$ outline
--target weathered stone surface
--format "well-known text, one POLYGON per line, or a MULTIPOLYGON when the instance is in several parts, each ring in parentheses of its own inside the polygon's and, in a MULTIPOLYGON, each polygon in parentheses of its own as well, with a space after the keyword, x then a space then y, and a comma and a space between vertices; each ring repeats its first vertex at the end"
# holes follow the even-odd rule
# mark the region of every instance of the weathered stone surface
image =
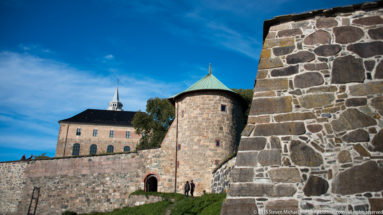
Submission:
POLYGON ((293 51, 295 48, 295 46, 288 46, 284 47, 277 47, 273 48, 273 52, 275 56, 280 56, 288 54, 292 52, 293 52, 293 51))
POLYGON ((284 90, 288 89, 289 85, 288 83, 288 79, 282 78, 278 78, 276 79, 271 79, 257 80, 255 86, 255 92, 265 91, 276 90, 284 90))
POLYGON ((327 193, 329 186, 328 182, 324 179, 320 177, 316 176, 310 176, 303 189, 304 194, 307 196, 319 196, 327 193))
POLYGON ((241 136, 250 136, 250 135, 253 130, 255 126, 253 125, 249 125, 250 124, 246 125, 246 126, 243 131, 242 130, 241 136))
POLYGON ((370 157, 371 155, 361 144, 357 144, 353 146, 354 150, 356 150, 360 156, 365 157, 370 157))
POLYGON ((346 104, 347 107, 362 106, 366 105, 367 103, 367 99, 365 98, 349 98, 351 99, 347 99, 345 104, 346 104))
POLYGON ((365 78, 365 77, 362 59, 358 59, 353 56, 349 55, 350 56, 340 57, 334 60, 332 72, 332 78, 331 82, 337 84, 341 84, 353 82, 363 82, 365 78))
POLYGON ((274 116, 274 118, 276 122, 291 121, 302 120, 311 119, 315 119, 316 117, 314 113, 310 112, 304 112, 302 113, 294 113, 282 114, 274 116))
POLYGON ((375 73, 374 78, 377 79, 383 79, 383 61, 380 61, 380 62, 377 67, 375 71, 375 73))
POLYGON ((237 156, 236 165, 237 166, 255 166, 257 163, 257 158, 258 152, 238 152, 237 156))
POLYGON ((278 37, 291 37, 299 35, 303 34, 302 33, 301 29, 285 29, 287 30, 282 30, 277 33, 278 37))
POLYGON ((354 20, 353 19, 353 24, 365 25, 367 26, 372 25, 383 24, 383 19, 379 16, 373 16, 369 17, 366 17, 358 18, 354 20))
POLYGON ((322 85, 324 82, 324 80, 322 76, 319 72, 307 72, 302 74, 294 76, 294 86, 298 88, 306 88, 314 86, 322 85))
POLYGON ((307 36, 304 40, 304 44, 307 45, 324 44, 330 44, 331 40, 331 36, 329 32, 323 30, 319 30, 307 36))
POLYGON ((292 140, 290 146, 291 156, 290 156, 293 163, 299 166, 310 166, 312 167, 319 166, 323 163, 323 159, 322 156, 309 146, 306 144, 300 141, 296 140, 292 140))
POLYGON ((370 71, 374 68, 375 64, 375 61, 373 60, 367 60, 365 61, 364 62, 364 63, 366 70, 370 71))
POLYGON ((250 116, 248 119, 248 123, 251 124, 265 123, 269 123, 270 121, 270 116, 266 115, 268 116, 250 116))
POLYGON ((383 39, 383 27, 380 28, 367 30, 369 31, 368 32, 369 36, 373 39, 383 39))
POLYGON ((280 76, 287 76, 292 75, 298 73, 299 69, 299 65, 295 65, 297 66, 290 66, 280 69, 275 69, 271 71, 271 76, 275 77, 280 76))
POLYGON ((383 129, 382 129, 378 132, 379 133, 375 135, 372 141, 372 144, 374 147, 373 151, 376 151, 383 152, 383 129))
POLYGON ((317 87, 311 88, 307 90, 307 93, 311 93, 324 92, 336 92, 338 90, 336 86, 320 86, 322 87, 317 87))
POLYGON ((338 25, 338 23, 334 18, 330 17, 321 17, 316 20, 316 27, 319 28, 327 28, 334 27, 338 25))
POLYGON ((383 190, 383 168, 379 168, 376 162, 372 161, 368 161, 361 165, 355 166, 343 172, 338 173, 334 178, 332 182, 332 192, 338 194, 346 195, 367 192, 375 192, 383 190))
POLYGON ((277 197, 292 196, 296 193, 296 189, 295 187, 291 185, 281 184, 275 185, 271 184, 255 183, 246 183, 244 184, 232 184, 229 193, 230 196, 234 197, 239 196, 246 197, 250 196, 257 197, 263 196, 268 197, 277 197))
POLYGON ((309 124, 311 125, 307 125, 307 128, 310 132, 315 133, 316 133, 322 130, 323 128, 323 126, 319 124, 309 124))
POLYGON ((261 58, 259 62, 258 70, 259 69, 265 69, 281 67, 283 66, 283 64, 280 58, 261 58))
POLYGON ((277 149, 272 149, 274 150, 264 150, 259 152, 258 157, 258 163, 262 165, 263 166, 277 165, 281 165, 281 150, 277 149))
POLYGON ((364 34, 362 30, 359 28, 351 26, 342 26, 340 27, 335 27, 333 30, 333 31, 335 35, 335 41, 338 43, 345 44, 352 43, 359 40, 363 37, 364 34))
POLYGON ((271 181, 276 183, 280 182, 287 183, 294 183, 301 182, 301 178, 299 170, 296 168, 274 168, 269 170, 269 174, 271 181))
POLYGON ((352 44, 348 46, 347 45, 347 50, 351 51, 363 58, 367 58, 372 57, 378 55, 382 55, 383 53, 383 42, 379 41, 375 41, 375 42, 362 43, 352 44))
POLYGON ((262 48, 266 48, 281 47, 294 46, 294 38, 284 38, 282 39, 266 39, 264 43, 264 47, 262 48))
POLYGON ((263 58, 270 58, 271 56, 271 49, 262 49, 260 57, 263 58))
POLYGON ((243 199, 227 199, 225 200, 221 210, 221 215, 225 215, 242 214, 258 214, 258 212, 256 204, 254 199, 245 199, 241 198, 243 199))
POLYGON ((349 151, 345 150, 341 151, 340 151, 337 157, 340 164, 341 163, 345 163, 352 162, 351 155, 349 151))
POLYGON ((269 201, 265 203, 265 208, 267 212, 267 214, 277 214, 290 215, 294 215, 299 214, 299 212, 298 201, 294 199, 289 199, 291 200, 277 200, 269 201))
POLYGON ((327 63, 319 63, 317 64, 314 63, 310 64, 306 64, 304 65, 304 69, 312 71, 315 70, 321 70, 328 69, 328 67, 327 63))
POLYGON ((300 122, 288 122, 284 123, 278 123, 262 124, 256 125, 254 132, 254 136, 265 136, 284 135, 300 135, 305 133, 306 132, 305 128, 304 123, 300 122))
POLYGON ((272 136, 270 139, 271 150, 272 149, 281 149, 280 139, 278 137, 272 136))
POLYGON ((241 138, 241 139, 238 150, 240 151, 255 150, 263 150, 266 144, 266 138, 262 137, 253 137, 249 138, 241 138))
POLYGON ((339 45, 323 45, 314 49, 314 53, 320 56, 333 56, 340 52, 341 50, 341 46, 339 45))
POLYGON ((340 131, 356 129, 357 128, 362 128, 374 125, 376 125, 376 121, 372 118, 356 109, 351 108, 349 109, 348 109, 342 113, 340 115, 339 119, 335 120, 332 121, 331 124, 334 130, 338 132, 340 131))
POLYGON ((342 137, 342 140, 346 142, 368 142, 369 140, 369 136, 368 132, 362 129, 359 129, 352 131, 342 137))
POLYGON ((271 97, 276 95, 275 91, 263 91, 259 92, 256 92, 253 94, 253 98, 260 97, 271 97))
POLYGON ((254 177, 254 168, 234 168, 231 173, 231 176, 232 182, 252 182, 254 177))
POLYGON ((369 198, 368 201, 369 199, 370 207, 371 205, 370 211, 381 211, 379 212, 383 211, 383 198, 369 198))
POLYGON ((253 99, 252 105, 250 111, 250 115, 258 115, 265 114, 280 113, 291 112, 292 108, 292 99, 289 95, 285 97, 269 98, 259 98, 253 99))
POLYGON ((309 62, 315 59, 315 55, 312 53, 308 51, 300 51, 300 52, 293 54, 287 56, 286 59, 287 63, 290 64, 294 64, 298 63, 309 62))
POLYGON ((334 102, 335 98, 334 94, 330 93, 323 93, 321 94, 310 94, 299 97, 299 101, 302 107, 307 108, 314 108, 326 106, 331 104, 334 102))
POLYGON ((378 94, 383 92, 383 82, 381 81, 377 81, 379 82, 371 82, 349 86, 349 90, 351 95, 354 96, 364 96, 369 95, 378 94))

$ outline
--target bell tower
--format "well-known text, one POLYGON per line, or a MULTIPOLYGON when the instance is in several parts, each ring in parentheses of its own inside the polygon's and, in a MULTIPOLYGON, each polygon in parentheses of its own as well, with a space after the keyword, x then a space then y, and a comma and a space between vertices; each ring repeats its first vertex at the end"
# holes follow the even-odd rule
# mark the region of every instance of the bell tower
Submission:
POLYGON ((119 101, 119 94, 118 87, 117 87, 112 100, 109 104, 109 105, 107 110, 122 111, 123 104, 119 101))

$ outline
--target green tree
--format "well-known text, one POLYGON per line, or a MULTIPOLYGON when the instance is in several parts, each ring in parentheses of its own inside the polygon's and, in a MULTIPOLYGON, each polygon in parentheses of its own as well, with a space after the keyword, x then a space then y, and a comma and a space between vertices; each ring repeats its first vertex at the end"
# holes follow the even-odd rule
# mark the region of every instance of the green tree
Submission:
POLYGON ((32 155, 32 159, 36 160, 40 160, 49 159, 50 157, 45 154, 47 153, 43 153, 40 155, 32 155))
POLYGON ((160 147, 162 141, 165 136, 167 131, 171 124, 174 119, 174 107, 167 99, 153 98, 147 101, 146 109, 146 113, 140 111, 136 113, 134 117, 132 122, 135 129, 138 134, 142 134, 139 145, 138 144, 137 149, 145 149, 156 148, 160 147))
POLYGON ((247 105, 247 106, 244 113, 244 127, 247 123, 247 121, 251 105, 254 91, 252 90, 254 89, 232 89, 233 91, 237 93, 246 101, 247 105))

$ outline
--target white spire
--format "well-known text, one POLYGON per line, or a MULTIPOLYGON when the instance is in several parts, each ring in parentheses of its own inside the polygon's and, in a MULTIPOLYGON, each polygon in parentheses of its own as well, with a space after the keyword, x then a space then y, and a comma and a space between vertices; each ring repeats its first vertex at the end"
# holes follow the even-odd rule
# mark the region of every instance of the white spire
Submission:
POLYGON ((119 101, 119 94, 118 87, 117 87, 112 100, 109 104, 108 109, 109 110, 122 111, 123 104, 119 101))

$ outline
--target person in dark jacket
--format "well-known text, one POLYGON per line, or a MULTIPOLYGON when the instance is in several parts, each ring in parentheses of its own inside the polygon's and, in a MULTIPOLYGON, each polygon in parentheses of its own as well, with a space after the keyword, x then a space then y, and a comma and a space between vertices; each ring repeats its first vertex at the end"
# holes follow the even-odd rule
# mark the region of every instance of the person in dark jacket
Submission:
POLYGON ((189 181, 187 181, 184 187, 185 193, 185 197, 188 197, 189 192, 190 188, 189 181))
POLYGON ((192 197, 194 197, 193 192, 194 194, 195 184, 194 185, 193 180, 191 180, 190 187, 191 187, 190 192, 192 197))

